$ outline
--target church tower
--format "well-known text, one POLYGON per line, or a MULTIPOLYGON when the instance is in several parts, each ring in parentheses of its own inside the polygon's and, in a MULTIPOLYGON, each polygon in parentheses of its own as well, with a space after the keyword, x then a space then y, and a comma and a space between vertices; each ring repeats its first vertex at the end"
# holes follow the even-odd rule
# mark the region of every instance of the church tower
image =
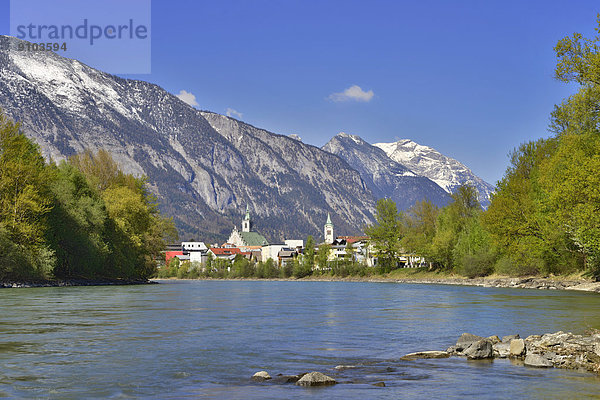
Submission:
POLYGON ((244 218, 242 222, 242 232, 250 232, 251 230, 251 222, 249 210, 249 206, 247 205, 246 209, 246 213, 244 218))
POLYGON ((334 227, 331 221, 330 214, 328 213, 327 221, 324 227, 324 235, 325 243, 332 244, 334 240, 334 236, 333 229, 334 227))

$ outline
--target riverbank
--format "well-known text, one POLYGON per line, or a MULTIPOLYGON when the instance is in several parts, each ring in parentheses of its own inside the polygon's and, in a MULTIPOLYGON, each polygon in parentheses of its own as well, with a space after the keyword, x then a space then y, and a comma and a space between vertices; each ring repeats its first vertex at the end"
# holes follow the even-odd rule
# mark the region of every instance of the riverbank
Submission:
POLYGON ((46 287, 58 287, 81 286, 102 286, 125 285, 134 285, 155 284, 156 282, 149 280, 126 280, 122 279, 114 280, 93 280, 71 279, 69 280, 55 280, 33 281, 16 281, 0 282, 0 289, 7 288, 23 288, 46 287))
MULTIPOLYGON (((384 275, 356 276, 343 277, 323 275, 313 275, 299 279, 293 278, 278 278, 270 279, 248 278, 199 278, 203 280, 238 280, 261 281, 317 281, 374 282, 387 282, 417 284, 435 284, 507 288, 541 289, 546 290, 570 290, 594 292, 600 293, 600 283, 585 278, 580 275, 572 275, 560 277, 512 277, 495 275, 477 278, 467 278, 443 272, 428 271, 424 268, 418 269, 400 269, 384 275)), ((172 279, 177 281, 177 278, 156 278, 155 281, 172 279)))
POLYGON ((465 333, 458 339, 456 343, 445 351, 413 353, 405 355, 402 359, 411 360, 422 358, 442 358, 452 356, 463 356, 470 360, 501 358, 509 358, 517 360, 527 367, 544 368, 560 368, 580 370, 596 373, 600 373, 600 331, 592 330, 582 335, 562 331, 540 335, 531 335, 524 339, 520 338, 518 334, 506 336, 501 339, 495 336, 485 338, 465 333))

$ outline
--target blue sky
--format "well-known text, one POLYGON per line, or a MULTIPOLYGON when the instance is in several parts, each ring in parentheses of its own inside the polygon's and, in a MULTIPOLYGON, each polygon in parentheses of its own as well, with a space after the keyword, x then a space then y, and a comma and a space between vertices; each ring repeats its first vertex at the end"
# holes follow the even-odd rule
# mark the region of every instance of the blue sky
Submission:
MULTIPOLYGON (((501 178, 507 166, 509 151, 522 142, 548 135, 547 127, 552 107, 577 89, 552 79, 556 59, 552 48, 561 37, 576 32, 593 36, 600 5, 597 1, 289 1, 202 1, 152 0, 152 45, 151 74, 122 76, 154 82, 176 95, 182 90, 194 95, 199 108, 232 115, 256 126, 284 134, 298 133, 304 142, 320 146, 340 131, 359 135, 371 143, 409 138, 459 160, 491 184, 501 178)), ((0 32, 9 33, 8 0, 0 0, 0 32)))

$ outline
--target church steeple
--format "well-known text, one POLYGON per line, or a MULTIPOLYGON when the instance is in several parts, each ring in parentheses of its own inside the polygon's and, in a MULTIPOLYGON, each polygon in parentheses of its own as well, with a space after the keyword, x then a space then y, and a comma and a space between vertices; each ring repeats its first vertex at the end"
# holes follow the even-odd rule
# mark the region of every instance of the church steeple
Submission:
POLYGON ((325 243, 331 244, 334 240, 334 235, 333 231, 334 227, 332 222, 331 221, 330 214, 328 213, 327 219, 326 223, 324 227, 324 235, 325 243))
POLYGON ((251 228, 251 219, 249 210, 249 206, 247 204, 246 209, 246 211, 245 216, 242 222, 242 232, 250 232, 251 228))

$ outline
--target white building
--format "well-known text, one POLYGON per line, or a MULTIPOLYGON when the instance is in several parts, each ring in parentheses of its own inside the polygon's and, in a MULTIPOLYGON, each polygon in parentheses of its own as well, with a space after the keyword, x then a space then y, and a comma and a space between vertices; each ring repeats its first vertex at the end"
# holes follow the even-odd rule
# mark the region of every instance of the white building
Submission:
POLYGON ((325 243, 330 244, 334 243, 334 227, 331 221, 330 214, 328 213, 327 219, 326 223, 324 227, 324 239, 325 243))
POLYGON ((261 254, 261 258, 262 262, 266 262, 269 258, 277 262, 279 253, 283 248, 287 248, 287 244, 268 244, 270 245, 262 246, 261 254))
POLYGON ((204 263, 206 260, 206 256, 208 251, 208 247, 206 246, 204 242, 182 242, 182 248, 184 255, 189 255, 189 262, 195 262, 204 263))

